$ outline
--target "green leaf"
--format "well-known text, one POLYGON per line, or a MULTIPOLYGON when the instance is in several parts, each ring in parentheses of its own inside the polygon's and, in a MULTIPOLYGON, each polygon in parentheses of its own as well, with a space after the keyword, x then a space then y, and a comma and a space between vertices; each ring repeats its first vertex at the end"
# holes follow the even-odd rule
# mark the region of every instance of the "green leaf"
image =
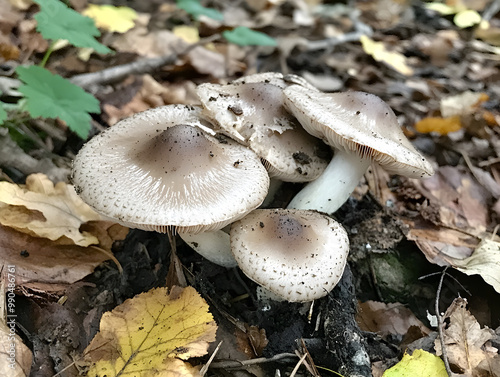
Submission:
POLYGON ((92 48, 99 53, 109 53, 112 51, 94 38, 100 36, 100 32, 96 27, 94 21, 90 18, 82 15, 67 6, 59 0, 34 0, 40 7, 41 11, 34 16, 37 22, 37 29, 45 39, 56 40, 63 39, 77 47, 88 47, 92 48))
POLYGON ((25 96, 27 112, 33 117, 58 118, 66 122, 69 128, 84 140, 88 135, 91 126, 90 122, 91 118, 88 112, 95 113, 100 113, 100 109, 98 100, 90 94, 74 84, 58 75, 55 75, 43 68, 36 66, 28 66, 30 67, 19 66, 16 70, 20 80, 25 83, 17 89, 25 96))
POLYGON ((240 26, 230 31, 224 31, 223 36, 230 42, 242 46, 250 46, 254 45, 263 46, 277 46, 277 42, 274 38, 270 37, 266 34, 252 30, 246 27, 240 26))
POLYGON ((420 349, 416 349, 412 355, 405 353, 401 361, 391 368, 386 370, 383 375, 383 377, 403 377, 408 376, 431 377, 447 377, 448 375, 445 368, 444 362, 437 356, 420 349))
POLYGON ((197 19, 202 15, 213 19, 219 21, 223 21, 224 17, 222 13, 212 8, 207 8, 201 5, 198 0, 177 0, 177 6, 185 11, 191 15, 196 19, 197 19))
POLYGON ((0 101, 0 124, 2 124, 7 118, 7 113, 3 107, 3 102, 0 101))

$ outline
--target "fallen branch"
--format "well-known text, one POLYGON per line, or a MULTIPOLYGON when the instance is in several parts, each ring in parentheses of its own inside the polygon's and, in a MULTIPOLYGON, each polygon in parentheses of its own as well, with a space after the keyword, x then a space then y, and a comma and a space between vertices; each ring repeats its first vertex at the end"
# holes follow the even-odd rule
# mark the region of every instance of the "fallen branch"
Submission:
POLYGON ((266 363, 288 358, 297 358, 297 355, 290 353, 281 353, 274 356, 270 358, 259 358, 241 361, 231 360, 215 362, 210 365, 210 368, 223 369, 237 369, 242 368, 246 366, 259 364, 266 363))
POLYGON ((151 72, 165 65, 174 64, 178 58, 185 55, 195 48, 213 41, 220 38, 220 34, 215 34, 209 37, 201 39, 197 42, 188 46, 178 53, 171 53, 163 56, 151 58, 143 58, 131 63, 116 66, 92 73, 81 74, 73 76, 70 80, 73 84, 77 85, 85 89, 89 89, 96 85, 109 83, 118 81, 131 74, 142 74, 151 72))
POLYGON ((448 267, 447 265, 442 272, 436 295, 435 304, 435 311, 438 322, 438 329, 440 344, 441 344, 442 356, 448 376, 452 376, 453 375, 450 367, 446 349, 444 341, 444 336, 443 332, 444 324, 443 317, 439 310, 439 304, 440 296, 444 278, 448 267))

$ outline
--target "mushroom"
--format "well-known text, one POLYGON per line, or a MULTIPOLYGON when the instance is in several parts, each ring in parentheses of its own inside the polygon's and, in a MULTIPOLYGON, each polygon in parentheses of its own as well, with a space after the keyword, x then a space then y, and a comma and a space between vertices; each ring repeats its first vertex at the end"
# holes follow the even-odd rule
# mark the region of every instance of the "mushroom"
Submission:
POLYGON ((389 173, 398 174, 413 178, 429 177, 434 173, 432 166, 413 146, 403 133, 391 108, 377 96, 363 92, 329 93, 311 92, 297 84, 284 89, 285 105, 309 133, 336 149, 333 158, 321 176, 314 181, 307 184, 291 201, 288 208, 313 209, 330 214, 336 211, 348 198, 373 160, 383 166, 389 173))
POLYGON ((285 209, 258 209, 232 224, 230 233, 231 249, 240 268, 248 277, 273 293, 291 302, 303 302, 310 301, 323 297, 331 291, 341 278, 345 267, 349 248, 348 236, 342 226, 331 218, 316 211, 285 209))
POLYGON ((173 230, 185 233, 196 233, 218 230, 238 219, 259 206, 265 198, 269 185, 269 177, 259 158, 249 149, 223 136, 216 136, 199 107, 171 105, 148 110, 121 121, 85 144, 74 160, 72 177, 77 191, 81 198, 98 212, 129 227, 166 232, 173 230))
MULTIPOLYGON (((203 84, 197 88, 197 93, 205 110, 205 114, 213 120, 220 127, 220 131, 252 149, 258 155, 263 159, 271 177, 288 182, 305 182, 315 180, 326 168, 331 154, 323 142, 307 133, 296 119, 288 113, 284 107, 283 88, 290 85, 283 79, 283 75, 275 73, 265 73, 245 77, 229 85, 203 84)), ((310 84, 306 87, 311 90, 310 84)))

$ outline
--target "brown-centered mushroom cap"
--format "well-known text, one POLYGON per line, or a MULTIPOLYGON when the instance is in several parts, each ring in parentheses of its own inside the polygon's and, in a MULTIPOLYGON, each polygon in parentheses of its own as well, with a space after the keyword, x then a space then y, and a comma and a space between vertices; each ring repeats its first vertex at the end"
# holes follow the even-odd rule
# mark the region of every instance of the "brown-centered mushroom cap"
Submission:
POLYGON ((260 205, 267 193, 269 180, 266 170, 255 153, 243 146, 224 137, 215 137, 206 132, 211 125, 202 115, 200 108, 187 106, 171 105, 148 110, 121 121, 85 144, 75 159, 73 169, 73 181, 80 196, 98 212, 131 227, 164 232, 171 227, 184 232, 198 232, 219 229, 239 218, 260 205))
POLYGON ((306 132, 294 117, 289 114, 283 106, 284 97, 282 87, 266 82, 256 82, 251 81, 227 85, 203 84, 198 87, 197 91, 203 105, 206 110, 205 114, 213 119, 220 127, 222 132, 254 150, 265 161, 271 175, 284 181, 301 182, 315 180, 327 166, 330 155, 327 147, 318 139, 313 137, 306 132))
POLYGON ((331 218, 314 211, 274 209, 270 210, 256 210, 231 225, 231 249, 240 268, 248 277, 277 295, 289 301, 300 302, 311 301, 324 296, 335 286, 342 276, 344 270, 349 249, 347 233, 342 226, 331 218))
POLYGON ((431 165, 413 146, 403 133, 391 108, 377 96, 361 92, 331 93, 311 92, 298 85, 288 86, 284 91, 286 107, 290 110, 308 132, 335 148, 354 152, 364 158, 369 158, 379 163, 389 172, 415 178, 427 177, 433 175, 433 169, 431 165))

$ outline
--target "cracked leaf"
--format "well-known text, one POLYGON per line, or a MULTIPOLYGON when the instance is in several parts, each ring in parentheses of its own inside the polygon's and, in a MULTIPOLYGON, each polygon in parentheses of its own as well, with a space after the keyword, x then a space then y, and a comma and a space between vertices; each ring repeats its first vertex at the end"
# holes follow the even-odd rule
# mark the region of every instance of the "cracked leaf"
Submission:
POLYGON ((115 376, 154 377, 197 376, 197 370, 182 360, 206 354, 209 342, 215 340, 216 325, 206 303, 192 287, 183 288, 173 287, 169 294, 166 288, 157 288, 128 300, 110 312, 105 313, 101 319, 100 330, 85 351, 87 361, 92 364, 87 376, 111 377, 115 376))
POLYGON ((61 182, 54 185, 44 174, 33 174, 27 177, 25 187, 5 182, 0 182, 0 224, 34 236, 43 237, 55 241, 64 236, 70 239, 75 245, 86 246, 99 243, 98 238, 87 232, 80 232, 80 226, 89 221, 102 220, 102 217, 80 199, 71 185, 61 182))
MULTIPOLYGON (((450 306, 444 316, 444 319, 449 318, 449 323, 444 331, 444 342, 447 352, 449 362, 459 368, 465 375, 476 375, 475 371, 481 362, 493 358, 498 354, 496 348, 488 347, 487 343, 494 335, 494 331, 486 327, 482 328, 473 315, 466 309, 467 301, 462 298, 456 298, 450 306)), ((442 354, 441 344, 438 338, 435 341, 435 349, 438 356, 442 354)))

